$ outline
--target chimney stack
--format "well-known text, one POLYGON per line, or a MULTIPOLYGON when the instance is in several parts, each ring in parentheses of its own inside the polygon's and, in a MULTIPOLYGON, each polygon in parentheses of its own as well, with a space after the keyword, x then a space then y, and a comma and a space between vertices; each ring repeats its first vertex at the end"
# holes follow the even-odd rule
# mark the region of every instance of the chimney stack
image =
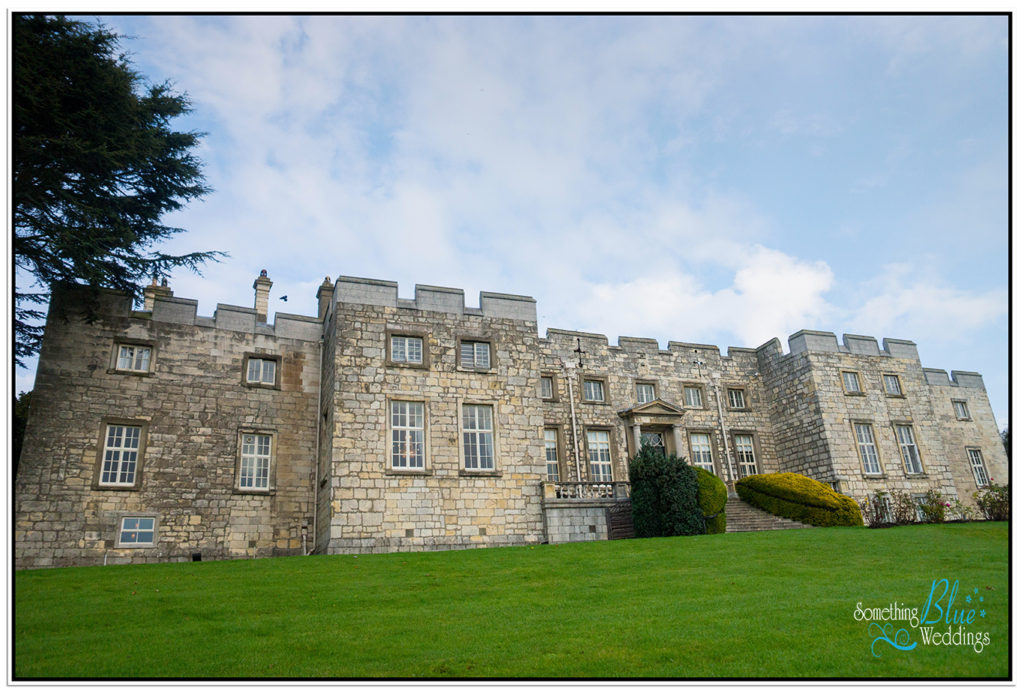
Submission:
POLYGON ((156 297, 172 297, 173 293, 169 286, 166 278, 162 280, 160 285, 157 284, 157 277, 154 273, 151 284, 143 289, 144 301, 144 305, 143 309, 152 313, 156 297))
POLYGON ((319 319, 323 320, 330 306, 330 302, 333 295, 333 286, 328 275, 326 276, 323 283, 319 287, 316 295, 318 300, 318 315, 319 319))
POLYGON ((267 272, 264 268, 260 273, 260 276, 254 281, 253 286, 255 293, 254 307, 256 312, 256 318, 257 322, 267 323, 269 292, 273 282, 267 277, 267 272))

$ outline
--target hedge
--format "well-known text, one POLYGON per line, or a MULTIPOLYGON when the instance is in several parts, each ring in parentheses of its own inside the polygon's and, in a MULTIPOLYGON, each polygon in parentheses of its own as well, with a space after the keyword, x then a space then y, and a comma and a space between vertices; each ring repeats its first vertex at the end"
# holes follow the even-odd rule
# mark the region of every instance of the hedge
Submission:
POLYGON ((660 450, 644 445, 636 456, 629 461, 630 494, 635 534, 638 538, 665 536, 694 535, 704 533, 704 523, 698 500, 697 477, 692 468, 682 459, 674 455, 667 456, 660 450))
POLYGON ((726 528, 726 520, 725 507, 727 500, 727 489, 723 481, 713 474, 700 467, 692 467, 697 474, 698 494, 698 502, 704 518, 707 534, 725 533, 726 528))
POLYGON ((828 485, 796 473, 777 473, 747 476, 737 481, 735 487, 740 498, 754 506, 776 515, 817 526, 863 526, 863 521, 859 507, 853 499, 836 492, 828 485))

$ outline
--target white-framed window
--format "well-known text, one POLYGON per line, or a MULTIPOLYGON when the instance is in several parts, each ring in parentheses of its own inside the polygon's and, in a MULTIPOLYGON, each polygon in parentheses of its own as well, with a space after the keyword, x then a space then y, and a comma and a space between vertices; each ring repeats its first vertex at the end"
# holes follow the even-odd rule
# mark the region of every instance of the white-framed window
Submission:
POLYGON ((277 359, 250 357, 247 359, 246 382, 250 384, 271 385, 275 385, 276 381, 277 359))
POLYGON ((460 348, 460 363, 463 368, 478 369, 489 369, 491 364, 490 351, 490 343, 481 341, 462 341, 460 348))
POLYGON ((118 424, 106 424, 102 463, 99 485, 117 487, 131 487, 136 484, 142 436, 142 426, 118 424))
POLYGON ((968 448, 967 452, 972 472, 977 486, 980 487, 986 487, 990 485, 990 478, 985 466, 981 450, 976 448, 968 448))
POLYGON ((956 418, 960 420, 970 420, 970 415, 967 403, 965 400, 952 400, 952 402, 956 418))
POLYGON ((549 400, 554 399, 554 393, 553 376, 542 376, 540 382, 541 398, 549 400))
POLYGON ((740 388, 727 388, 728 408, 733 409, 742 409, 746 407, 745 398, 745 391, 740 388))
POLYGON ((857 442, 860 457, 865 474, 873 475, 877 475, 881 474, 880 464, 872 428, 871 424, 863 423, 855 423, 854 426, 857 442))
POLYGON ((714 465, 712 456, 711 439, 708 433, 690 433, 690 444, 692 459, 692 464, 703 468, 707 471, 714 473, 714 465))
POLYGON ((423 364, 423 341, 422 337, 417 336, 391 335, 391 360, 396 363, 423 364))
POLYGON ((123 516, 119 525, 117 547, 134 547, 151 546, 155 545, 156 525, 156 518, 152 516, 123 516))
POLYGON ((584 380, 583 387, 583 397, 584 401, 593 402, 601 402, 605 401, 604 384, 602 380, 584 380))
POLYGON ((741 477, 757 474, 757 467, 753 435, 747 434, 735 434, 734 439, 740 478, 741 477))
POLYGON ((895 429, 897 438, 900 448, 905 470, 907 474, 919 474, 923 473, 922 466, 912 427, 913 426, 896 424, 895 429))
POLYGON ((842 371, 842 375, 844 390, 848 393, 863 393, 858 372, 850 371, 842 371))
POLYGON ((903 394, 899 376, 892 374, 883 374, 883 382, 886 394, 897 396, 902 396, 903 394))
MULTIPOLYGON (((882 521, 885 523, 893 523, 894 520, 893 515, 891 497, 887 494, 875 498, 881 503, 881 511, 882 521)), ((918 508, 919 518, 920 516, 920 508, 918 508)))
POLYGON ((652 401, 656 399, 655 385, 648 383, 637 383, 636 388, 637 400, 639 404, 644 404, 652 401))
POLYGON ((558 452, 558 431, 554 428, 544 428, 544 442, 546 462, 546 477, 548 481, 556 482, 560 480, 558 452))
POLYGON ((463 404, 462 409, 462 415, 464 466, 466 470, 494 470, 494 449, 493 408, 489 405, 481 405, 463 404))
POLYGON ((415 402, 392 400, 391 405, 391 465, 393 469, 412 470, 421 470, 425 468, 425 407, 423 402, 415 402))
POLYGON ((603 430, 587 431, 587 442, 591 481, 602 482, 608 482, 613 481, 610 446, 610 432, 603 430))
POLYGON ((128 344, 119 344, 116 365, 116 370, 145 373, 148 373, 150 369, 151 358, 152 354, 152 348, 147 346, 128 344))
POLYGON ((270 490, 270 470, 272 455, 272 434, 242 432, 241 438, 238 488, 244 490, 270 490))
POLYGON ((691 408, 703 408, 702 391, 700 387, 694 386, 684 386, 684 396, 685 406, 691 408))

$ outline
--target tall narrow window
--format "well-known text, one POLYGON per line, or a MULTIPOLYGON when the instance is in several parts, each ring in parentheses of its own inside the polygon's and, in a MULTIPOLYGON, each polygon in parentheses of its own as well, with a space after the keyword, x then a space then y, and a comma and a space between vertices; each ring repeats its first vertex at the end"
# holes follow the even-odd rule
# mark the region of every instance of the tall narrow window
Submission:
POLYGON ((851 371, 843 371, 842 374, 844 389, 847 393, 861 393, 862 391, 858 373, 851 371))
POLYGON ((393 335, 391 338, 391 360, 396 363, 423 364, 423 341, 421 337, 393 335))
POLYGON ((271 457, 271 435, 251 433, 242 433, 241 456, 239 470, 239 488, 250 490, 269 490, 269 476, 271 457))
POLYGON ((558 434, 557 429, 551 428, 544 429, 544 440, 546 463, 546 470, 547 480, 555 482, 559 481, 558 438, 558 434))
POLYGON ((692 464, 703 468, 707 471, 714 473, 714 466, 713 462, 710 435, 705 433, 690 433, 690 443, 692 458, 692 464))
POLYGON ((987 472, 980 449, 969 448, 967 451, 973 475, 978 487, 986 487, 990 485, 990 479, 987 472))
POLYGON ((655 385, 648 383, 638 383, 636 386, 637 399, 638 403, 642 404, 653 401, 655 398, 655 385))
POLYGON ((106 427, 102 469, 99 484, 105 486, 111 486, 130 487, 135 485, 141 440, 141 426, 111 424, 106 427))
POLYGON ((550 400, 554 398, 553 378, 550 376, 542 376, 540 381, 541 393, 541 398, 544 399, 550 400))
POLYGON ((970 418, 967 402, 963 400, 953 400, 952 402, 956 418, 960 420, 969 420, 970 418))
POLYGON ((149 371, 151 356, 152 351, 150 347, 135 345, 125 345, 123 344, 118 346, 117 370, 145 373, 149 371))
POLYGON ((746 407, 745 398, 745 393, 743 389, 735 388, 730 388, 727 390, 728 404, 729 409, 742 409, 746 407))
POLYGON ((462 368, 481 369, 490 369, 490 343, 486 342, 472 341, 462 341, 460 349, 460 360, 462 368))
POLYGON ((425 468, 424 442, 424 435, 425 429, 424 404, 420 402, 391 401, 391 420, 392 440, 391 463, 393 469, 408 469, 421 470, 425 468))
POLYGON ((918 450, 914 436, 912 427, 908 425, 895 425, 897 437, 900 447, 905 469, 907 474, 920 474, 923 472, 918 450))
POLYGON ((588 452, 590 467, 590 473, 591 481, 606 482, 612 481, 612 471, 610 447, 610 435, 608 431, 587 431, 587 438, 588 452))
POLYGON ((854 424, 859 453, 865 474, 875 475, 881 474, 881 470, 871 424, 854 424))
POLYGON ((899 376, 890 374, 883 375, 883 380, 886 393, 890 395, 899 396, 903 394, 900 381, 899 376))
POLYGON ((748 434, 737 434, 734 438, 735 446, 739 468, 739 473, 741 477, 757 474, 757 468, 753 436, 748 434))
POLYGON ((494 463, 492 406, 487 405, 466 405, 462 406, 464 461, 465 470, 494 470, 494 463))
POLYGON ((692 408, 703 408, 702 396, 702 392, 699 387, 691 386, 685 386, 684 390, 685 406, 692 408))

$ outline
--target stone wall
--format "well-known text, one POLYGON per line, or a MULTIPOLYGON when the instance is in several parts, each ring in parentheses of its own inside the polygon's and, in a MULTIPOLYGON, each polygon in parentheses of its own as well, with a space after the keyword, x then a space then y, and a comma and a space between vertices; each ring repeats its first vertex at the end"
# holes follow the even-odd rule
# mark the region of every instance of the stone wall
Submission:
POLYGON ((301 553, 304 531, 311 546, 311 498, 316 414, 315 397, 319 380, 316 344, 319 325, 307 318, 277 315, 276 325, 256 324, 252 310, 219 305, 214 318, 196 318, 194 302, 158 297, 152 312, 132 312, 128 298, 101 292, 97 319, 90 324, 81 310, 83 294, 57 290, 51 303, 33 394, 32 410, 15 490, 15 528, 16 566, 27 567, 188 560, 198 551, 205 559, 301 553), (142 450, 134 488, 111 488, 98 484, 106 424, 124 422, 142 427, 142 450), (254 429, 274 436, 269 492, 243 492, 237 487, 240 433, 254 429), (156 517, 156 541, 149 547, 118 548, 120 519, 127 515, 156 517), (243 383, 244 354, 261 354, 279 359, 278 384, 273 387, 248 387, 243 383), (115 368, 115 349, 120 342, 151 347, 151 365, 146 373, 127 373, 115 368))
POLYGON ((545 518, 547 541, 552 544, 557 543, 602 540, 608 540, 607 511, 617 501, 576 501, 570 500, 560 501, 548 499, 544 503, 545 518))

